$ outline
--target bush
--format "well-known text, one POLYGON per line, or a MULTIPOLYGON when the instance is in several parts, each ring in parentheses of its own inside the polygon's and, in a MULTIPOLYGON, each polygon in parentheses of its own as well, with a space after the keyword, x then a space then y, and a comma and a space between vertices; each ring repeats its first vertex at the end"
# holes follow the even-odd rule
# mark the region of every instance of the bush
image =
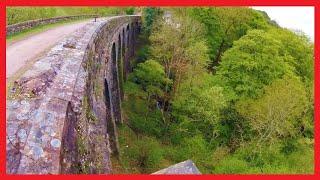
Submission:
POLYGON ((143 136, 139 138, 138 137, 137 141, 134 146, 128 149, 128 156, 135 165, 141 168, 142 173, 150 173, 156 171, 160 166, 161 161, 163 158, 163 153, 162 149, 157 141, 153 138, 143 136))
POLYGON ((239 159, 236 157, 229 157, 229 156, 223 160, 214 170, 214 173, 217 174, 238 174, 247 173, 251 173, 253 172, 248 172, 250 168, 247 163, 246 161, 239 159))
POLYGON ((150 52, 150 47, 147 45, 142 47, 137 51, 137 63, 141 63, 146 61, 147 60, 151 53, 150 52))
POLYGON ((254 143, 247 144, 241 148, 240 148, 234 153, 221 160, 215 167, 213 172, 216 173, 231 174, 235 173, 239 174, 250 173, 272 174, 287 173, 299 173, 304 174, 313 173, 314 166, 313 161, 313 147, 312 142, 305 138, 299 138, 301 139, 292 140, 289 142, 285 141, 276 143, 272 145, 262 147, 263 151, 259 151, 257 147, 253 146, 254 143))
POLYGON ((162 115, 159 109, 153 108, 149 108, 150 104, 157 104, 153 101, 149 104, 147 101, 147 95, 145 91, 143 91, 141 87, 135 83, 129 81, 124 84, 124 89, 127 96, 127 100, 123 102, 123 108, 128 118, 128 124, 135 132, 140 133, 145 135, 154 136, 159 138, 162 137, 162 132, 165 128, 164 129, 164 124, 162 119, 162 115))
POLYGON ((182 144, 180 145, 172 146, 167 148, 166 151, 166 157, 172 161, 176 163, 178 163, 189 159, 193 161, 202 173, 210 173, 210 171, 213 167, 213 156, 212 150, 208 148, 208 144, 207 143, 201 135, 195 135, 194 137, 190 138, 186 138, 184 139, 182 144))
POLYGON ((130 122, 129 123, 132 128, 137 132, 142 134, 154 136, 158 138, 161 138, 162 134, 163 129, 164 131, 164 126, 162 120, 160 111, 156 110, 149 113, 148 112, 148 117, 146 118, 140 114, 136 114, 132 113, 129 117, 130 122))
POLYGON ((159 9, 155 8, 147 7, 148 8, 143 8, 143 30, 147 35, 148 36, 150 35, 152 28, 153 24, 156 19, 160 14, 160 13, 159 9))
POLYGON ((131 8, 126 8, 125 11, 127 15, 133 15, 135 11, 135 8, 133 7, 129 7, 131 8))
POLYGON ((212 84, 212 78, 210 74, 202 73, 189 78, 180 84, 180 87, 177 93, 172 102, 172 111, 171 113, 176 122, 176 125, 172 125, 177 129, 171 129, 175 132, 179 133, 184 136, 192 137, 200 131, 206 140, 210 140, 216 136, 216 126, 219 122, 220 116, 220 111, 226 106, 226 102, 222 91, 224 90, 220 87, 216 86, 212 84))

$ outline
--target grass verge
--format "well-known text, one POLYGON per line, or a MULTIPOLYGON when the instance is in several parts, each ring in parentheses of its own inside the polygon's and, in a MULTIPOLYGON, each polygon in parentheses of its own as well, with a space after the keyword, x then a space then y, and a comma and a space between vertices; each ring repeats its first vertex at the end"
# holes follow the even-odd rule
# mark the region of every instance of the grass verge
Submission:
POLYGON ((29 36, 34 35, 52 28, 60 26, 67 24, 70 24, 79 22, 91 19, 94 19, 92 18, 85 18, 85 19, 67 20, 60 21, 52 24, 47 24, 41 25, 28 29, 22 31, 11 35, 6 36, 6 44, 8 45, 20 40, 21 40, 29 36))

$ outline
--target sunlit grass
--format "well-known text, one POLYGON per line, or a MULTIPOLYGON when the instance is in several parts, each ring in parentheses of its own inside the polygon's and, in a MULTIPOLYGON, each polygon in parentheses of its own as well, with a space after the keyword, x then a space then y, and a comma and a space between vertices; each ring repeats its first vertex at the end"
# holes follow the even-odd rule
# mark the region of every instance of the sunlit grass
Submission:
POLYGON ((67 20, 60 21, 52 24, 47 24, 41 25, 28 29, 22 31, 11 35, 6 36, 6 43, 9 44, 13 43, 14 42, 18 41, 27 37, 30 36, 40 33, 53 28, 68 24, 71 24, 87 20, 90 18, 85 18, 85 19, 67 20))

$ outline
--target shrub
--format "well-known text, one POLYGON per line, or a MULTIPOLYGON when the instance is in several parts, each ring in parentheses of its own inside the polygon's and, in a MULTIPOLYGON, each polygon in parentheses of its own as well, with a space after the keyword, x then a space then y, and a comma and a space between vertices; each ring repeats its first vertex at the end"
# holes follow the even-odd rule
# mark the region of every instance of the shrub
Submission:
POLYGON ((265 173, 271 174, 288 173, 299 173, 304 174, 309 173, 313 173, 314 166, 313 161, 313 143, 306 138, 301 138, 299 139, 291 140, 291 142, 281 141, 269 146, 266 145, 262 147, 263 151, 259 151, 254 145, 256 143, 249 143, 240 148, 234 153, 227 156, 223 159, 217 164, 216 164, 213 173, 233 174, 256 173, 266 174, 265 173), (289 153, 287 148, 291 149, 289 153), (285 147, 287 151, 283 151, 285 147), (293 149, 291 145, 295 146, 293 149))
POLYGON ((131 8, 126 8, 125 11, 127 15, 133 15, 135 11, 135 8, 133 7, 129 7, 131 8))
POLYGON ((137 141, 134 146, 129 149, 128 150, 128 157, 130 157, 131 161, 135 163, 135 165, 141 168, 142 173, 149 173, 153 172, 159 168, 161 161, 163 158, 163 153, 162 149, 156 139, 149 137, 143 136, 139 138, 138 137, 137 141))

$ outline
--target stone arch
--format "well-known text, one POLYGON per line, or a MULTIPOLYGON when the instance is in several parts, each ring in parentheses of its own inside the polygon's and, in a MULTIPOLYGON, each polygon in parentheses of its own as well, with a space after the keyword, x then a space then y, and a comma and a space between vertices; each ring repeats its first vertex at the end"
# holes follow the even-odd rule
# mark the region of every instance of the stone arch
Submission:
POLYGON ((126 28, 123 28, 122 31, 122 49, 121 47, 122 51, 121 53, 122 61, 122 67, 123 77, 123 81, 126 81, 126 56, 127 49, 125 48, 127 48, 126 37, 126 28))
POLYGON ((113 68, 116 66, 117 62, 117 58, 116 45, 115 43, 112 44, 111 55, 111 61, 112 61, 111 63, 113 67, 112 68, 112 76, 116 77, 117 75, 116 68, 113 68))
POLYGON ((130 30, 129 25, 127 25, 126 30, 126 36, 125 34, 126 40, 125 39, 126 44, 125 42, 126 46, 127 50, 129 47, 129 32, 130 30))
POLYGON ((61 152, 60 153, 61 156, 60 161, 61 166, 59 171, 63 174, 69 174, 76 171, 75 170, 75 169, 70 165, 75 163, 75 161, 74 156, 75 158, 77 153, 76 136, 76 120, 77 122, 76 114, 73 110, 71 102, 69 100, 67 107, 66 115, 66 119, 62 133, 63 134, 62 139, 61 146, 63 147, 61 152))
POLYGON ((121 36, 121 31, 118 36, 118 43, 117 60, 118 77, 119 86, 120 96, 120 97, 122 100, 124 95, 123 92, 123 61, 122 52, 123 46, 121 36))
POLYGON ((118 42, 117 45, 118 43, 117 54, 117 61, 118 65, 117 63, 118 67, 118 72, 120 73, 119 69, 120 67, 119 66, 122 60, 121 54, 122 48, 121 39, 121 35, 119 32, 118 38, 118 42))
POLYGON ((110 90, 109 87, 107 79, 105 77, 104 86, 104 97, 105 105, 107 110, 106 115, 108 118, 109 116, 111 120, 112 119, 111 106, 110 90))
POLYGON ((140 33, 141 30, 138 22, 134 23, 137 24, 135 26, 137 30, 137 33, 140 33))
MULTIPOLYGON (((127 44, 126 42, 127 46, 127 49, 131 48, 130 47, 130 27, 128 23, 127 27, 126 38, 127 44)), ((129 50, 128 51, 129 53, 129 50)))
POLYGON ((131 41, 130 52, 130 56, 131 58, 134 54, 134 48, 133 44, 135 40, 135 29, 133 21, 131 24, 131 29, 130 34, 131 38, 130 36, 131 41))
POLYGON ((104 80, 104 98, 106 109, 106 119, 107 125, 106 123, 108 135, 110 147, 112 152, 117 155, 119 153, 119 149, 118 138, 116 130, 116 126, 114 118, 112 114, 112 101, 110 91, 109 84, 106 78, 104 80))
POLYGON ((130 55, 130 28, 129 24, 127 24, 125 36, 126 37, 125 41, 126 43, 124 44, 126 44, 125 48, 126 48, 125 54, 124 67, 125 70, 124 71, 126 75, 125 74, 125 78, 127 78, 127 73, 129 68, 128 63, 130 55))
POLYGON ((121 53, 123 59, 124 59, 125 51, 126 44, 125 41, 125 29, 122 29, 122 53, 121 51, 122 55, 121 53))
POLYGON ((112 76, 112 97, 111 97, 113 109, 115 121, 116 123, 120 123, 122 122, 121 115, 121 109, 120 105, 121 103, 119 87, 118 75, 117 60, 117 54, 116 43, 113 43, 111 52, 112 68, 111 66, 112 76))

